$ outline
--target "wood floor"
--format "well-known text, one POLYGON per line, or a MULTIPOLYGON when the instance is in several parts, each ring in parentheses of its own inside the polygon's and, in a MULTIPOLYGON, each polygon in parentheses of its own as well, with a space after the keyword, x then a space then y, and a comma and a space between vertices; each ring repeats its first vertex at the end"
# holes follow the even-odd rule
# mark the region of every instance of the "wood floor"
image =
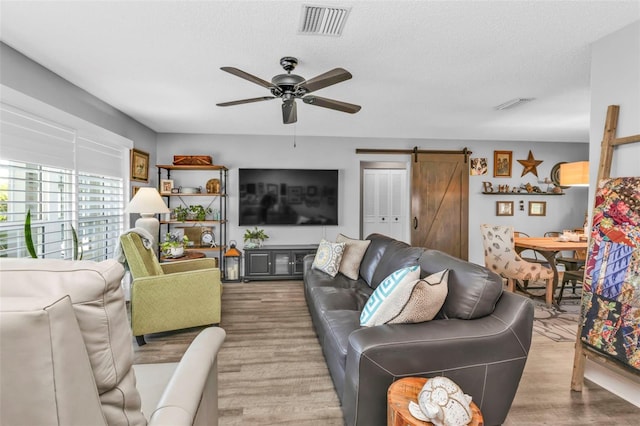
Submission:
MULTIPOLYGON (((343 424, 339 401, 336 395, 308 314, 300 281, 226 284, 223 292, 222 327, 227 331, 227 337, 219 355, 219 390, 220 426, 243 425, 278 425, 339 426, 343 424)), ((519 387, 505 426, 548 425, 640 425, 640 409, 585 379, 584 391, 580 393, 570 391, 571 370, 573 363, 573 342, 555 342, 534 332, 532 347, 519 387)), ((148 344, 139 349, 134 341, 136 363, 177 361, 200 328, 177 332, 156 334, 147 338, 148 344)))

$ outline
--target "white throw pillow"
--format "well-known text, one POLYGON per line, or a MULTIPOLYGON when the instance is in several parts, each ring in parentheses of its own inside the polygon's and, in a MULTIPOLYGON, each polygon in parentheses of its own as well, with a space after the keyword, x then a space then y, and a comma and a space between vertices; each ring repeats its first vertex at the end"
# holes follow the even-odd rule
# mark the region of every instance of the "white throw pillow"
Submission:
POLYGON ((312 264, 312 268, 320 270, 333 277, 338 273, 341 261, 344 251, 345 243, 333 243, 326 240, 322 239, 317 250, 314 260, 312 264))
POLYGON ((387 317, 385 310, 386 299, 392 296, 394 292, 399 290, 408 285, 418 280, 420 276, 420 267, 415 265, 397 270, 384 279, 368 300, 360 316, 360 324, 363 326, 372 326, 384 324, 387 317))
POLYGON ((359 276, 359 267, 367 249, 371 242, 370 240, 358 240, 349 238, 340 233, 336 239, 336 243, 345 243, 344 254, 338 271, 353 280, 357 280, 359 276))

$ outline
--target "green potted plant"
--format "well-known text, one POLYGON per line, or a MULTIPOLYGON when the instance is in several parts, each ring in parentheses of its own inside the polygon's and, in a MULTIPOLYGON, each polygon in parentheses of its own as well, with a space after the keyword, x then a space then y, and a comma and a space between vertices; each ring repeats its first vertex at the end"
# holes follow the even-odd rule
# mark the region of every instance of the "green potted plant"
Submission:
POLYGON ((188 212, 189 214, 188 208, 182 206, 178 206, 173 209, 177 221, 183 222, 187 220, 188 212))
MULTIPOLYGON (((31 223, 31 212, 29 208, 26 215, 24 227, 25 240, 25 244, 30 257, 34 258, 38 258, 33 240, 32 230, 31 223)), ((73 247, 72 260, 82 260, 83 256, 82 248, 79 244, 77 233, 73 225, 70 225, 72 234, 73 247)))
POLYGON ((193 218, 192 220, 204 221, 205 220, 207 215, 212 213, 212 209, 208 207, 206 208, 205 208, 201 205, 191 205, 188 207, 189 213, 193 218))
POLYGON ((252 229, 247 229, 244 234, 243 238, 245 243, 245 248, 251 248, 262 247, 263 241, 269 238, 263 229, 259 229, 257 226, 252 229))
POLYGON ((165 236, 165 240, 159 245, 164 255, 168 257, 181 257, 184 253, 184 247, 188 244, 189 240, 187 236, 185 235, 181 237, 178 233, 174 234, 167 232, 165 236))

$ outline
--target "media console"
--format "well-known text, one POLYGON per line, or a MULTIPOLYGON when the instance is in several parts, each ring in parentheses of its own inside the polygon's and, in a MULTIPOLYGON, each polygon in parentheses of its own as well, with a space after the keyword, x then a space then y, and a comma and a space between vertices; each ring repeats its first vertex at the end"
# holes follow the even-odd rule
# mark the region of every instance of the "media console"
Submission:
POLYGON ((315 253, 317 249, 318 245, 271 245, 258 248, 245 248, 244 277, 244 282, 248 282, 252 280, 270 280, 303 279, 303 260, 306 255, 315 253))

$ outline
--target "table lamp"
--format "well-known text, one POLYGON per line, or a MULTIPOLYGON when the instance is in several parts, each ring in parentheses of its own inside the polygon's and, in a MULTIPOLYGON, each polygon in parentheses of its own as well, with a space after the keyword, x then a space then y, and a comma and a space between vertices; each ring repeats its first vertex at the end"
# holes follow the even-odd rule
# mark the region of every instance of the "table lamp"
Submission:
POLYGON ((159 231, 159 222, 154 214, 170 213, 169 209, 156 189, 151 187, 141 187, 125 209, 125 213, 138 213, 141 217, 135 222, 135 226, 144 229, 150 233, 153 238, 153 245, 154 253, 157 249, 157 238, 159 231))

